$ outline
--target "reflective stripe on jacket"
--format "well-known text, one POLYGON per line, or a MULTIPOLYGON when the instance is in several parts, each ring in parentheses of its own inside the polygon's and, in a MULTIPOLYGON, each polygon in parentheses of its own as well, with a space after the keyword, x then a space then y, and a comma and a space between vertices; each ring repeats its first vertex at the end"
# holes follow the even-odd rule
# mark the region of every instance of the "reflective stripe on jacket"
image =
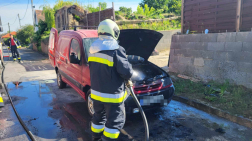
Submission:
MULTIPOLYGON (((17 48, 20 48, 21 46, 20 41, 19 43, 19 39, 18 41, 17 39, 13 37, 15 44, 16 42, 17 48)), ((9 43, 7 45, 9 49, 11 46, 11 38, 9 38, 7 43, 9 43)))
POLYGON ((88 60, 90 69, 91 89, 91 99, 106 103, 120 103, 124 101, 127 96, 126 87, 124 83, 124 81, 130 79, 133 73, 132 65, 128 62, 125 51, 123 47, 119 47, 118 49, 112 50, 102 50, 98 52, 91 54, 89 54, 88 60))

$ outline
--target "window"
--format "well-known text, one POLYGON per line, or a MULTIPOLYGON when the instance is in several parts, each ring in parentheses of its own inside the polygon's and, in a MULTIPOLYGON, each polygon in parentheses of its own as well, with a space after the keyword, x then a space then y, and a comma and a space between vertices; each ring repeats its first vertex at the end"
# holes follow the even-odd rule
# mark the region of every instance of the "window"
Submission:
POLYGON ((68 46, 71 41, 68 37, 61 36, 63 37, 59 38, 59 42, 58 40, 59 44, 58 48, 60 51, 61 55, 63 55, 65 57, 69 56, 68 55, 68 46))
POLYGON ((88 59, 89 50, 91 46, 91 45, 94 41, 98 39, 99 38, 84 38, 83 41, 83 45, 85 53, 86 59, 87 61, 88 59))
POLYGON ((53 32, 50 33, 49 42, 49 47, 48 45, 49 49, 54 49, 54 44, 55 36, 53 32))
POLYGON ((72 39, 71 44, 70 50, 69 53, 69 58, 71 54, 71 53, 75 53, 77 57, 78 60, 81 61, 81 55, 79 43, 76 39, 72 39))
POLYGON ((62 25, 64 28, 65 23, 64 20, 64 13, 62 16, 62 25))
POLYGON ((58 28, 60 28, 60 16, 58 16, 57 19, 58 24, 58 28))

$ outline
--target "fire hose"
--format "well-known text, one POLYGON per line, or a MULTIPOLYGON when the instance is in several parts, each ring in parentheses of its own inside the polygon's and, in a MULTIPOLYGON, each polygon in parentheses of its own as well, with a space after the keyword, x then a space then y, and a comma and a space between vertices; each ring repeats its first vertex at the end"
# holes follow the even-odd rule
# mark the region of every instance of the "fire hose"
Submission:
POLYGON ((139 112, 140 112, 144 123, 145 131, 145 141, 149 141, 149 132, 148 123, 144 112, 134 92, 132 86, 133 88, 133 84, 131 80, 128 80, 126 84, 130 91, 131 95, 137 106, 139 110, 139 112))

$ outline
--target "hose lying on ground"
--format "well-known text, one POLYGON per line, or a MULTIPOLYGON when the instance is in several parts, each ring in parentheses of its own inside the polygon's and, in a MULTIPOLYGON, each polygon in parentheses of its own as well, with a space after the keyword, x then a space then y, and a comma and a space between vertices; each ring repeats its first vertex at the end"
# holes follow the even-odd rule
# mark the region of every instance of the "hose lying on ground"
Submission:
POLYGON ((34 136, 31 132, 26 126, 23 121, 20 117, 18 113, 15 108, 9 93, 6 85, 4 82, 3 73, 4 75, 5 66, 2 60, 3 71, 2 69, 2 78, 1 76, 2 82, 3 84, 7 94, 9 98, 10 102, 17 117, 20 123, 24 129, 27 133, 29 137, 30 137, 32 141, 36 141, 35 137, 34 136))

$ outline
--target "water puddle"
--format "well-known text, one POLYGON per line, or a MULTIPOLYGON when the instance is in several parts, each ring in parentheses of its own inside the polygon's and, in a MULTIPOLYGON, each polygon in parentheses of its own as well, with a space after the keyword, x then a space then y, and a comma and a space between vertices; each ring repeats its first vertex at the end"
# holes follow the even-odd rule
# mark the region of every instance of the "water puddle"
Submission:
POLYGON ((22 118, 26 125, 37 138, 43 138, 43 140, 52 139, 59 140, 57 139, 76 140, 91 140, 90 135, 86 130, 88 131, 90 118, 84 111, 85 103, 83 102, 67 103, 61 102, 61 104, 56 104, 59 103, 57 97, 52 91, 51 88, 46 85, 49 83, 55 83, 55 80, 48 80, 44 81, 18 82, 11 82, 7 84, 7 87, 11 96, 18 102, 14 102, 15 107, 21 118, 22 118))

